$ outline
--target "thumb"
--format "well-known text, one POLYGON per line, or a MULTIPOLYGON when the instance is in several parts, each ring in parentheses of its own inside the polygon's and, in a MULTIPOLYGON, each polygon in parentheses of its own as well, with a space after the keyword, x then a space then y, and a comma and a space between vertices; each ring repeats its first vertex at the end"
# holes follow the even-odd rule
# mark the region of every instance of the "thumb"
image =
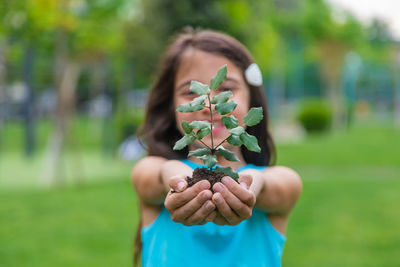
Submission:
POLYGON ((177 192, 181 192, 185 190, 187 187, 187 183, 185 177, 186 176, 180 175, 179 176, 175 176, 171 177, 169 181, 169 185, 171 189, 177 192))
POLYGON ((253 179, 251 175, 247 174, 242 174, 238 175, 240 176, 238 180, 238 181, 242 187, 246 188, 244 189, 249 189, 252 183, 253 179))

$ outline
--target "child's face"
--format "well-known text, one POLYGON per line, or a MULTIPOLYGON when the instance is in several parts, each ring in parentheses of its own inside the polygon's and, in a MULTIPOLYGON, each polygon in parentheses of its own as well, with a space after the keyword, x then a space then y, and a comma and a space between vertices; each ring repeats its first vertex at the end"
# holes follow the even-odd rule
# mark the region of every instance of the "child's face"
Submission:
MULTIPOLYGON (((233 115, 239 120, 239 124, 242 124, 244 117, 247 113, 249 108, 249 89, 243 78, 242 71, 231 61, 225 57, 209 53, 194 49, 190 49, 184 53, 175 78, 174 99, 175 108, 181 104, 186 104, 198 96, 189 90, 190 80, 195 80, 205 84, 209 84, 211 79, 217 72, 220 67, 227 63, 227 78, 223 84, 216 90, 211 92, 211 97, 225 90, 231 90, 233 95, 230 99, 237 103, 236 109, 229 115, 233 115)), ((210 113, 208 108, 204 108, 203 110, 192 113, 187 113, 175 112, 177 126, 183 135, 183 130, 181 126, 182 121, 206 120, 210 121, 210 113)), ((214 111, 213 116, 214 126, 213 131, 214 145, 218 144, 229 136, 229 132, 221 122, 221 115, 214 111)), ((211 145, 211 137, 209 135, 202 139, 207 145, 211 145)), ((228 143, 224 143, 224 146, 228 146, 228 143)))

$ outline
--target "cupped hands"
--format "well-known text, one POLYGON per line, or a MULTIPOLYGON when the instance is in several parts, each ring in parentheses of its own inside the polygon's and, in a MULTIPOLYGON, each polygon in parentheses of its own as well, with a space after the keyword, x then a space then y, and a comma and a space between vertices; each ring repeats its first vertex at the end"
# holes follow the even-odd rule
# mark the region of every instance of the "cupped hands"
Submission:
POLYGON ((240 174, 238 182, 227 176, 213 186, 213 194, 210 183, 206 180, 201 181, 188 188, 185 176, 174 176, 169 181, 169 186, 171 190, 167 195, 164 205, 169 212, 173 221, 182 223, 187 226, 194 225, 201 225, 211 221, 219 225, 236 225, 250 217, 256 201, 256 196, 249 188, 252 183, 252 179, 251 175, 245 174, 240 174))

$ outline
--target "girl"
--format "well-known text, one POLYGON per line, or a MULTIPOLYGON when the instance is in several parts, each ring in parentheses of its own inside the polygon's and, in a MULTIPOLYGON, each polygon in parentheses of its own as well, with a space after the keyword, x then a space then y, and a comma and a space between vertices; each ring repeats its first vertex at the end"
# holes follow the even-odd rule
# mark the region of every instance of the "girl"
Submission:
MULTIPOLYGON (((148 155, 136 164, 132 173, 132 180, 138 196, 141 210, 141 228, 137 246, 142 251, 142 266, 280 266, 289 215, 301 192, 302 186, 298 174, 289 168, 273 165, 275 157, 274 145, 268 129, 266 98, 263 93, 261 74, 246 48, 236 40, 224 34, 207 30, 187 30, 177 36, 167 50, 161 65, 161 71, 150 93, 143 130, 143 136, 147 147, 148 155), (227 64, 228 73, 225 82, 215 91, 231 90, 233 94, 232 100, 238 104, 232 113, 241 123, 248 110, 252 107, 263 107, 264 117, 260 124, 247 128, 247 132, 257 137, 262 153, 249 152, 245 147, 223 145, 238 156, 240 162, 231 162, 219 157, 219 165, 231 167, 239 172, 239 184, 227 175, 211 189, 210 182, 203 180, 188 188, 185 177, 190 176, 194 168, 201 166, 201 162, 196 157, 187 159, 188 149, 175 152, 172 148, 184 133, 181 127, 181 121, 208 120, 210 115, 208 108, 192 113, 181 113, 175 111, 178 105, 190 102, 196 95, 189 90, 190 81, 195 80, 207 84, 223 64, 227 64)), ((213 131, 214 142, 218 143, 230 135, 220 122, 221 118, 217 113, 213 113, 215 124, 213 131)), ((201 143, 190 144, 189 150, 201 147, 201 143)), ((206 137, 202 141, 210 145, 210 138, 206 137)))

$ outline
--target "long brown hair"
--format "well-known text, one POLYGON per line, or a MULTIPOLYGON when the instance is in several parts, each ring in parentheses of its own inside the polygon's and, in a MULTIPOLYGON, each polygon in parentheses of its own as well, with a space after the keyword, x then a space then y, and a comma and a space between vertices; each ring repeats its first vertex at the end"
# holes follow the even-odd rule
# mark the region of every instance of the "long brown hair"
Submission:
MULTIPOLYGON (((176 152, 172 149, 176 141, 180 139, 182 136, 176 125, 175 114, 173 99, 176 75, 182 56, 187 49, 191 48, 225 57, 230 60, 238 67, 242 70, 243 74, 249 65, 254 61, 247 49, 237 40, 223 33, 210 30, 197 30, 187 27, 180 33, 173 38, 171 43, 167 49, 159 65, 157 78, 151 89, 149 96, 144 123, 139 131, 139 136, 144 142, 147 148, 148 155, 159 156, 169 159, 182 159, 187 157, 188 152, 187 148, 176 152)), ((250 92, 250 107, 263 107, 264 118, 261 123, 246 129, 249 133, 257 137, 261 149, 261 153, 251 152, 242 146, 241 151, 246 162, 261 166, 265 166, 274 165, 276 156, 274 144, 268 129, 268 117, 266 97, 262 86, 255 86, 248 84, 250 92)), ((137 262, 141 245, 141 239, 136 237, 135 248, 136 246, 135 261, 137 262)))
MULTIPOLYGON (((190 28, 185 28, 185 30, 174 38, 166 51, 159 67, 159 75, 151 89, 148 101, 144 124, 139 132, 139 136, 146 143, 148 155, 159 156, 171 159, 175 159, 186 158, 188 153, 187 148, 179 151, 174 151, 172 148, 177 140, 179 140, 182 136, 176 125, 174 105, 173 104, 174 86, 176 74, 183 54, 187 49, 192 48, 206 52, 226 57, 244 72, 250 64, 254 62, 248 50, 237 40, 225 34, 219 32, 208 30, 194 30, 190 28)), ((260 166, 266 166, 275 164, 275 150, 273 141, 268 129, 268 118, 266 97, 262 86, 255 86, 248 84, 250 92, 250 107, 263 107, 264 115, 263 121, 255 126, 246 128, 248 132, 257 137, 261 149, 261 153, 257 153, 249 151, 242 145, 242 152, 246 163, 251 163, 260 166)))

